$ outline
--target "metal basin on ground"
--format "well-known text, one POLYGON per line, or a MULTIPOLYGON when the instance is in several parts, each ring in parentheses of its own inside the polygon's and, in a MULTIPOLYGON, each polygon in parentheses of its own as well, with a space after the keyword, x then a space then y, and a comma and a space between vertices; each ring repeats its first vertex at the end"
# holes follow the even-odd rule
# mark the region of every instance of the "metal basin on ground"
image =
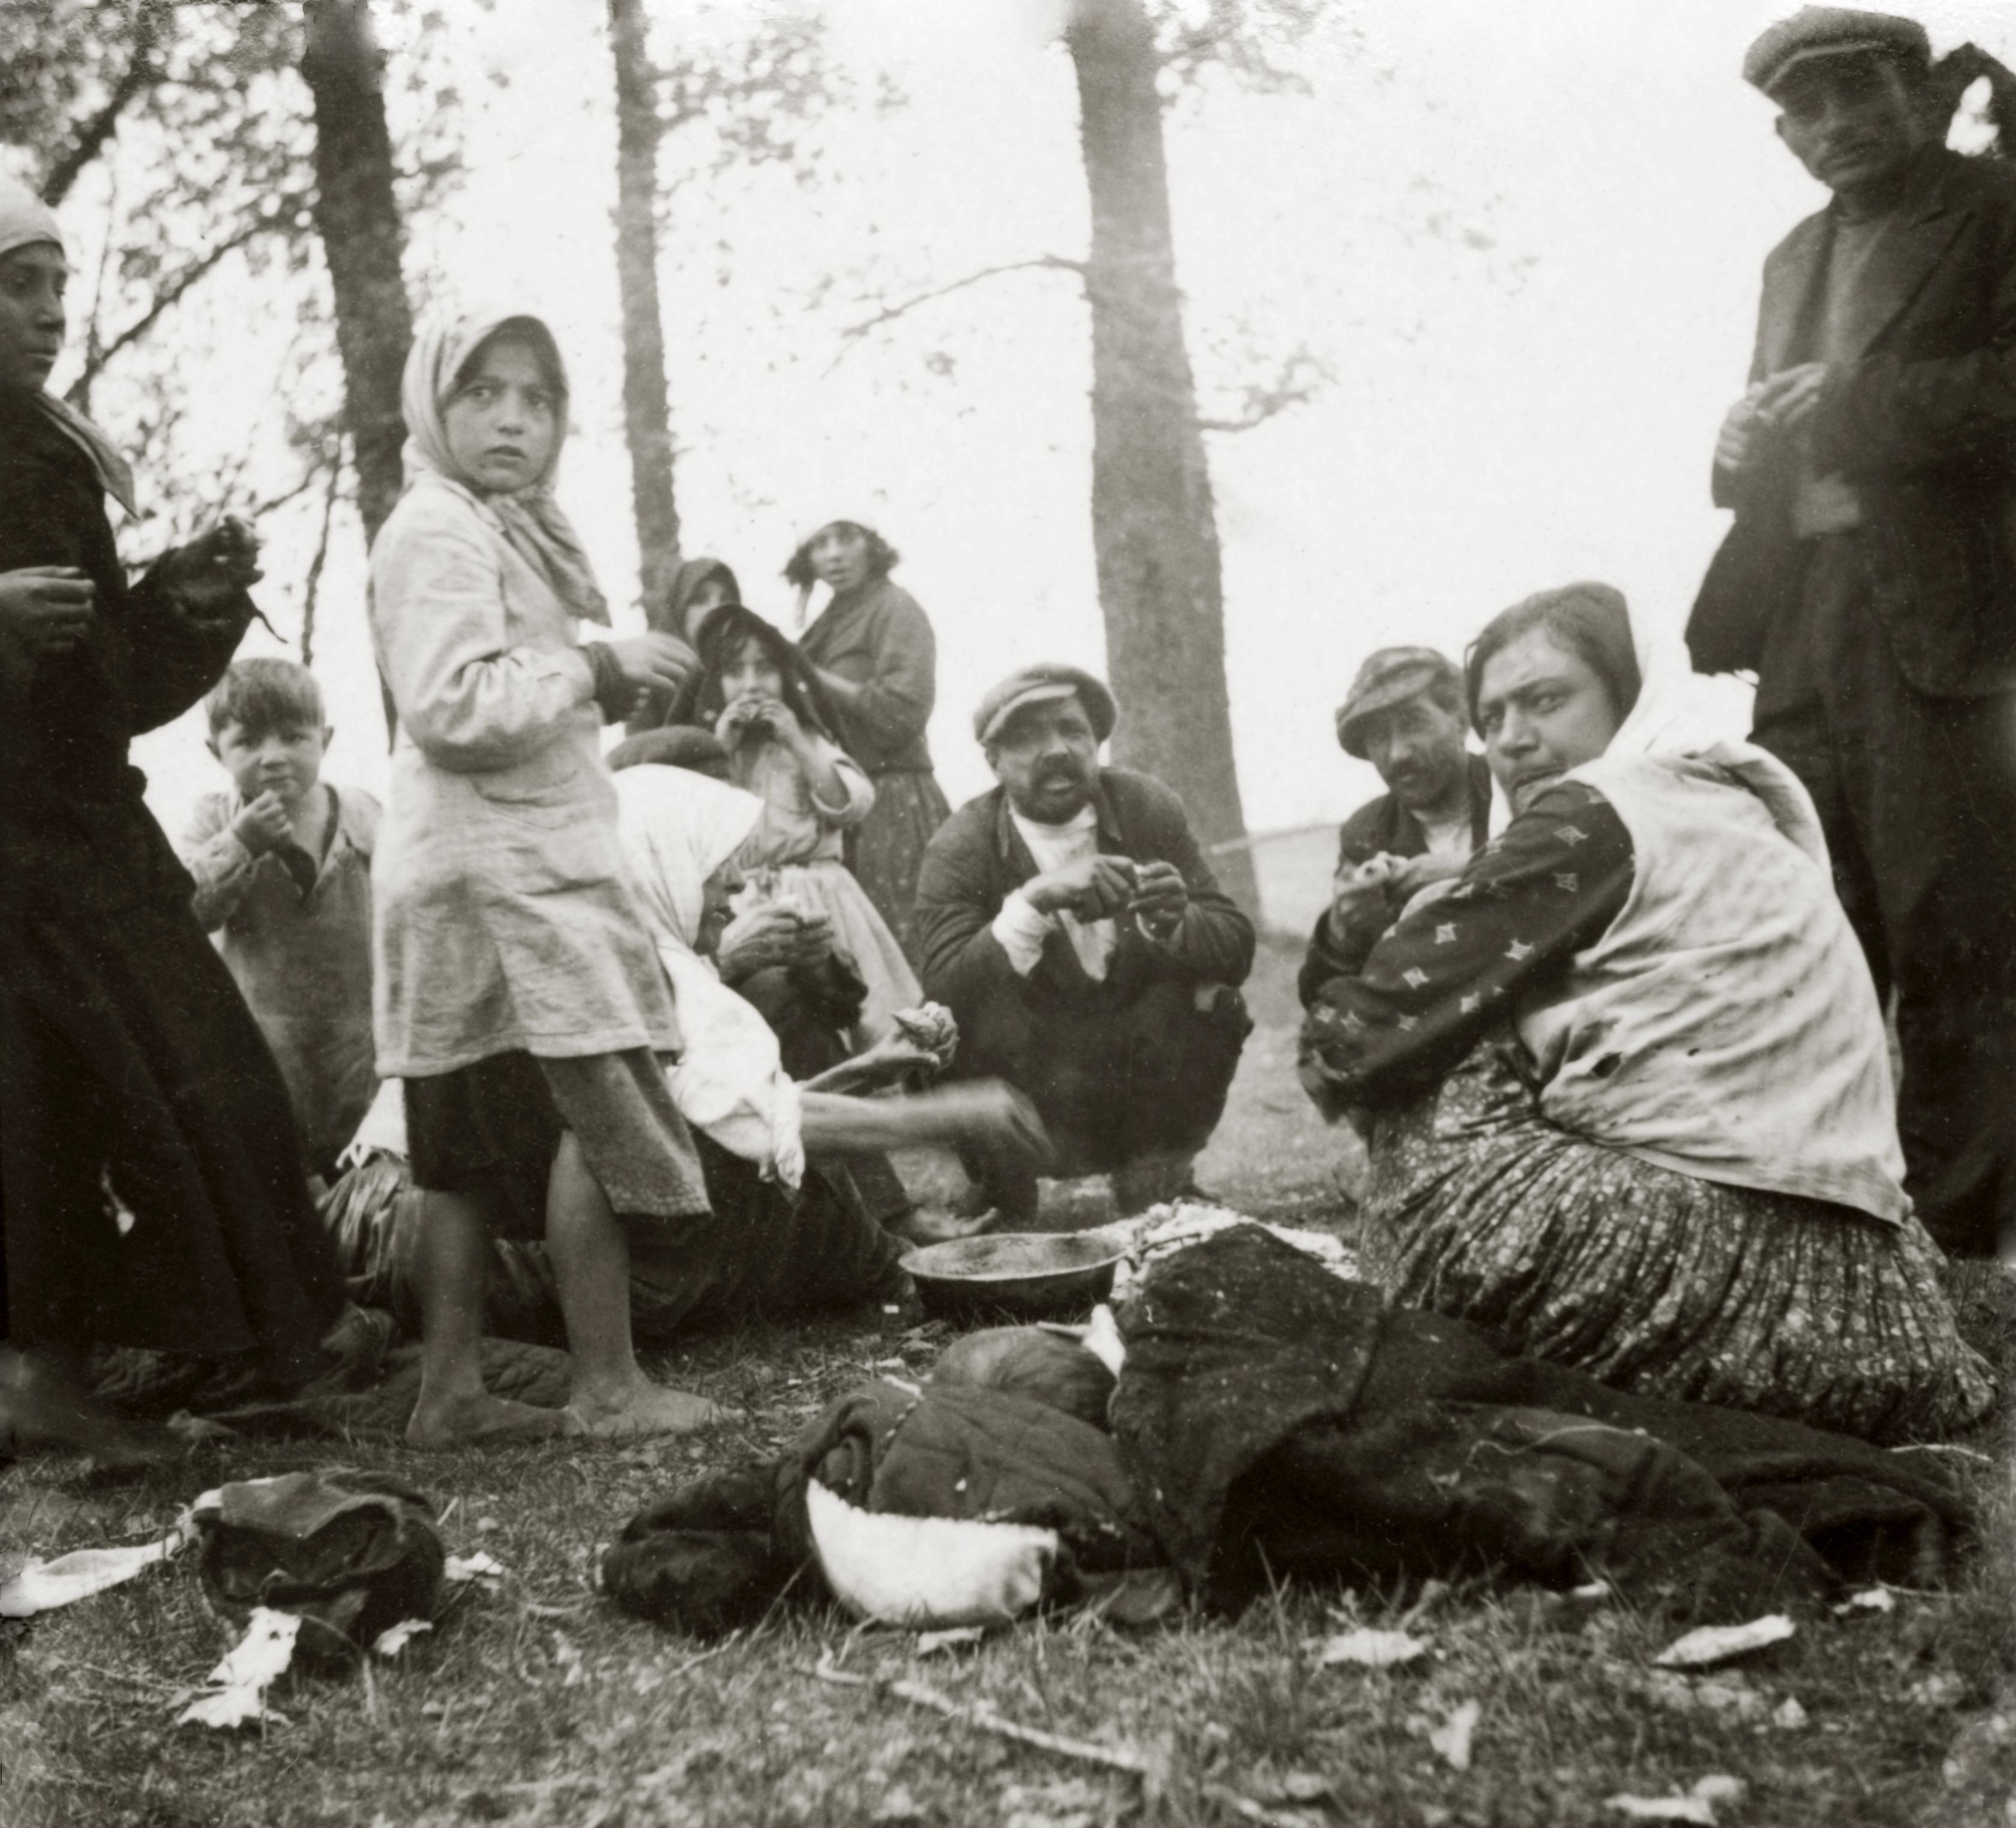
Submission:
POLYGON ((1111 1236, 1094 1232, 1075 1233, 1005 1233, 948 1241, 913 1250, 902 1258, 928 1312, 948 1319, 1007 1315, 1022 1319, 1082 1317, 1108 1294, 1125 1247, 1111 1236))

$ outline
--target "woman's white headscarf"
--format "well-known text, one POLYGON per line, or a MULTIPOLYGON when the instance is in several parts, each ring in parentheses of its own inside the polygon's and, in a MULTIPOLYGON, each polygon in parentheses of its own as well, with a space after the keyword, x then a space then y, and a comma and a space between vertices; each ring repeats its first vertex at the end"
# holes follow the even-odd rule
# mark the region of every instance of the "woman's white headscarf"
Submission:
MULTIPOLYGON (((101 431, 67 401, 38 389, 35 403, 89 460, 102 487, 131 515, 138 516, 131 468, 101 431)), ((27 187, 15 179, 0 174, 0 258, 23 247, 49 243, 67 254, 59 224, 53 212, 27 187)))
POLYGON ((568 383, 556 343, 542 320, 523 312, 484 311, 439 315, 421 326, 408 358, 402 380, 401 407, 409 435, 402 455, 408 478, 423 472, 434 474, 468 491, 495 518, 510 545, 545 577, 571 615, 607 625, 611 621, 608 607, 577 534, 553 494, 567 418, 568 383), (545 471, 527 488, 509 495, 489 494, 456 462, 449 445, 443 418, 463 368, 485 340, 506 326, 524 332, 542 347, 552 365, 561 396, 556 409, 559 434, 545 471))
POLYGON ((645 763, 616 773, 620 829, 633 887, 674 992, 685 1050, 669 1074, 675 1101, 687 1121, 790 1188, 801 1185, 805 1166, 798 1088, 783 1068, 776 1036, 756 1008, 721 982, 713 963, 697 955, 706 880, 737 851, 755 828, 762 802, 741 790, 682 768, 645 763))

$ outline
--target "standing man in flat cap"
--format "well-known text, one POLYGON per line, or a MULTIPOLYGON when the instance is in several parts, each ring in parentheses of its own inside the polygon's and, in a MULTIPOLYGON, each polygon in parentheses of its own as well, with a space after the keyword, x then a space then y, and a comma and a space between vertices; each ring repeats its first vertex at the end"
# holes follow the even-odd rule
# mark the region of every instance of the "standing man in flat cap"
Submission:
POLYGON ((1757 672, 1754 738, 1791 765, 1814 795, 1842 896, 1882 992, 1894 988, 1903 1068, 1898 1114, 1910 1191, 1928 1229, 1950 1253, 1985 1254, 2016 1230, 2016 168, 1949 152, 1924 30, 1911 20, 1849 9, 1809 8, 1766 31, 1747 55, 1744 75, 1777 106, 1779 138, 1834 196, 1826 208, 1799 224, 1767 258, 1751 387, 1728 412, 1715 452, 1714 496, 1737 515, 1696 600, 1687 637, 1698 669, 1757 672))
MULTIPOLYGON (((1237 988, 1251 970, 1256 941, 1250 921, 1215 883, 1175 793, 1150 777, 1100 764, 1118 710, 1104 683, 1075 667, 1042 664, 1022 669, 987 693, 975 716, 975 732, 999 785, 963 806, 932 838, 922 863, 914 929, 925 991, 956 1015, 961 1036, 954 1074, 1003 1078, 1032 1099, 1050 1134, 1060 1175, 1110 1173, 1118 1209, 1134 1212, 1186 1189, 1193 1162, 1217 1125, 1251 1021, 1237 988)), ((1038 1188, 1028 1171, 974 1163, 1003 1229, 1024 1226, 1035 1216, 1038 1188)))
POLYGON ((1336 718, 1337 739, 1347 754, 1372 762, 1388 790, 1357 810, 1342 826, 1332 904, 1318 919, 1298 984, 1305 1008, 1331 977, 1357 975, 1372 948, 1416 892, 1433 880, 1460 875, 1472 852, 1487 841, 1492 780, 1486 761, 1467 750, 1463 681, 1455 664, 1432 648, 1398 646, 1377 650, 1364 661, 1336 718))

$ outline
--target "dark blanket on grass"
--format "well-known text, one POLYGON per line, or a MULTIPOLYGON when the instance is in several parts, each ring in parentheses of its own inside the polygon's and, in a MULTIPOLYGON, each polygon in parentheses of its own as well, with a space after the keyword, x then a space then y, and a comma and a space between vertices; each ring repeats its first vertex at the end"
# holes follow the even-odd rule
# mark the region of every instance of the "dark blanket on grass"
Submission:
POLYGON ((884 1378, 839 1398, 778 1458, 692 1481, 634 1516, 603 1560, 604 1589, 625 1609, 678 1629, 706 1632, 729 1628, 759 1612, 794 1582, 805 1593, 825 1594, 806 1514, 805 1487, 813 1478, 859 1509, 887 1514, 1010 1522, 1056 1530, 1061 1542, 1049 1596, 1064 1600, 1111 1589, 1110 1578, 1165 1560, 1121 1466, 1111 1437, 1082 1418, 1019 1391, 932 1381, 920 1386, 884 1378))
POLYGON ((1128 1352, 1111 1412, 1120 1457, 1173 1564, 1193 1590, 1234 1603, 1275 1574, 1342 1571, 1364 1578, 1496 1566, 1553 1585, 1601 1577, 1701 1615, 1740 1616, 1855 1580, 1937 1585, 1971 1521, 1967 1504, 1928 1455, 1893 1452, 1787 1420, 1626 1394, 1575 1371, 1501 1354, 1482 1330, 1449 1317, 1386 1305, 1377 1288, 1311 1273, 1309 1259, 1256 1226, 1238 1226, 1161 1262, 1120 1317, 1128 1352))
POLYGON ((1096 1590, 1099 1576, 1163 1561, 1207 1602, 1234 1607, 1284 1575, 1372 1580, 1496 1571, 1557 1587, 1605 1578, 1625 1592, 1694 1619, 1736 1619, 1834 1593, 1846 1581, 1936 1585, 1971 1524, 1967 1506, 1936 1464, 1787 1421, 1622 1394, 1579 1373, 1500 1354, 1481 1330, 1445 1316, 1387 1307, 1376 1287, 1334 1279, 1258 1226, 1237 1226, 1157 1264, 1120 1320, 1128 1351, 1111 1406, 1111 1433, 1024 1392, 969 1384, 875 1382, 840 1398, 779 1458, 686 1486, 634 1517, 604 1561, 605 1587, 624 1607, 684 1630, 724 1629, 768 1604, 790 1583, 821 1592, 803 1501, 809 1477, 868 1510, 1031 1524, 1057 1529, 1063 1542, 1057 1599, 1096 1590))

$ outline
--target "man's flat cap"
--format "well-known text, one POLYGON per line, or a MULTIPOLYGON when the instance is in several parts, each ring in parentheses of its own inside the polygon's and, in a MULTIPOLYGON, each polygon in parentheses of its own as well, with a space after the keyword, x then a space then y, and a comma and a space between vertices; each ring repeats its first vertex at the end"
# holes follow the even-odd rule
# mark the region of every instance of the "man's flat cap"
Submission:
POLYGON ((1076 696, 1080 701, 1099 742, 1109 738, 1117 721, 1118 706, 1108 687, 1094 675, 1074 667, 1058 663, 1039 663, 1023 668, 991 689, 981 700, 974 719, 976 737, 983 746, 995 743, 1015 714, 1028 706, 1076 696))
POLYGON ((1337 740, 1347 754, 1365 759, 1361 734, 1363 722, 1373 714, 1395 707, 1439 686, 1445 703, 1460 707, 1463 696, 1462 677, 1454 664, 1435 650, 1422 646, 1395 646, 1377 650, 1363 662, 1345 700, 1335 714, 1337 740))
POLYGON ((1751 45, 1744 59, 1744 78, 1768 95, 1793 67, 1815 59, 1859 52, 1876 52, 1927 67, 1931 61, 1930 41, 1924 27, 1913 20, 1899 16, 1847 8, 1809 6, 1769 27, 1751 45))

